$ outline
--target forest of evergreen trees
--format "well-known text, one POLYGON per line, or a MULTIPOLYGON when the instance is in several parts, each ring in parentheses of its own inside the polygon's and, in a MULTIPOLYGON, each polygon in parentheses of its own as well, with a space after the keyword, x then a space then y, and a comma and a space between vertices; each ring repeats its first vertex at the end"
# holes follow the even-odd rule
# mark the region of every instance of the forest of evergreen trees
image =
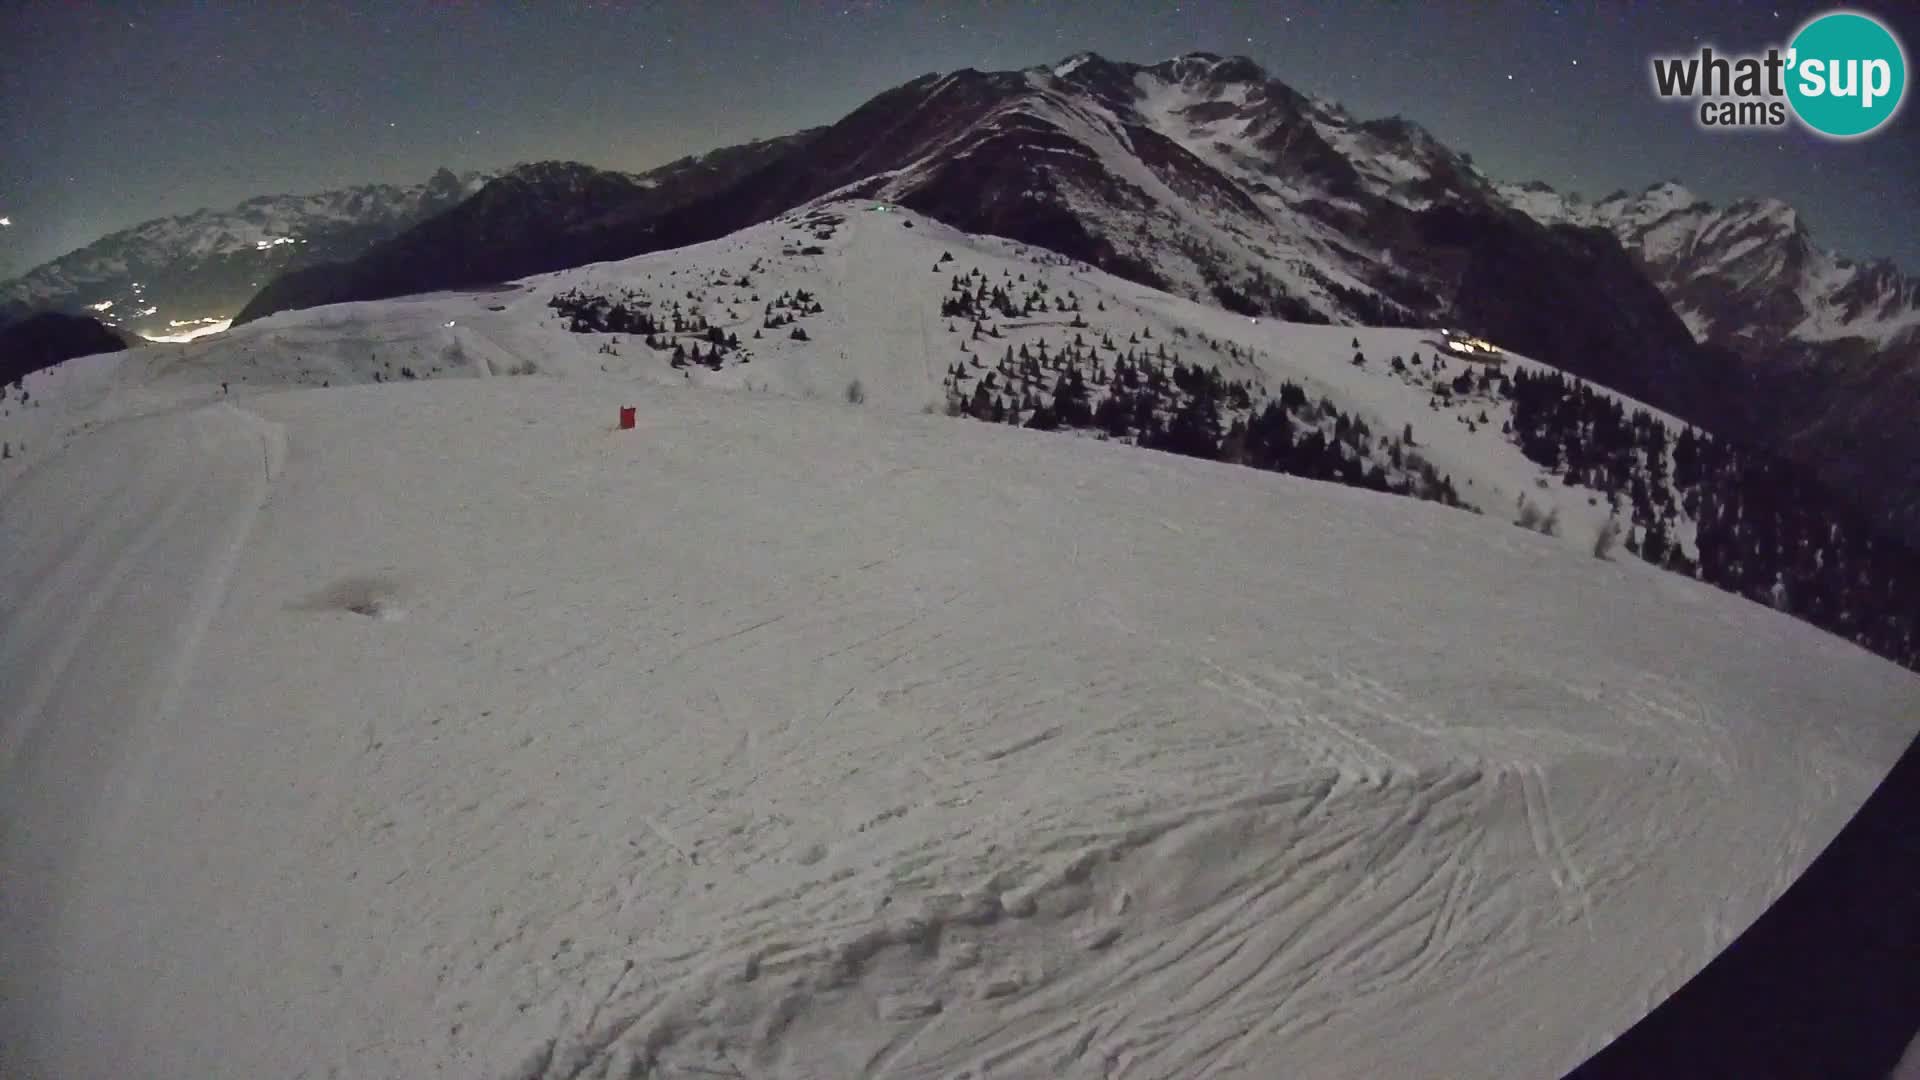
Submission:
POLYGON ((1865 517, 1826 493, 1809 472, 1781 458, 1683 428, 1676 436, 1664 422, 1640 409, 1629 415, 1618 401, 1561 374, 1516 372, 1506 387, 1514 408, 1509 435, 1528 458, 1576 483, 1607 493, 1627 518, 1626 546, 1644 559, 1762 603, 1768 603, 1905 666, 1920 670, 1920 556, 1870 528, 1865 517), (1688 556, 1676 535, 1688 520, 1697 526, 1697 558, 1688 556))
MULTIPOLYGON (((611 297, 575 288, 553 295, 547 303, 574 333, 613 334, 627 333, 639 338, 651 350, 670 353, 670 366, 681 370, 697 363, 717 371, 730 359, 743 364, 751 359, 737 332, 725 331, 710 322, 697 306, 671 300, 664 314, 655 315, 653 302, 638 290, 626 289, 611 297)), ((798 320, 825 311, 816 297, 808 290, 792 290, 763 302, 757 292, 751 295, 750 302, 763 304, 761 327, 753 332, 754 339, 762 336, 762 330, 787 328, 787 337, 803 342, 810 338, 798 320)), ((722 283, 729 288, 744 290, 752 288, 751 278, 745 275, 722 283)), ((601 345, 600 352, 618 356, 617 340, 601 345)), ((689 299, 699 295, 689 290, 689 299)))
POLYGON ((1216 367, 1188 363, 1144 328, 1118 341, 1110 330, 1091 340, 1077 295, 1051 295, 1044 282, 1028 285, 1024 277, 993 284, 977 272, 953 277, 940 309, 957 333, 959 320, 972 320, 961 350, 970 356, 948 367, 949 413, 1043 430, 1082 430, 1149 448, 1462 506, 1457 489, 1414 450, 1406 433, 1377 433, 1324 398, 1313 402, 1299 385, 1285 382, 1275 397, 1257 399, 1251 383, 1226 379, 1216 367), (1072 314, 1064 329, 1072 333, 1055 348, 1045 341, 1000 344, 998 361, 988 362, 1003 333, 992 318, 1027 318, 1049 314, 1072 314))

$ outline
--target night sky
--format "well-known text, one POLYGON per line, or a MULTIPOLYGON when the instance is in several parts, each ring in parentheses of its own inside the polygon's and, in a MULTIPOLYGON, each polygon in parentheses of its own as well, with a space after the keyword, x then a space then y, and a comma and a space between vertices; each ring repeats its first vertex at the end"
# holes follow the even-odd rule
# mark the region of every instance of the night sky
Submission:
MULTIPOLYGON (((1798 206, 1821 242, 1850 255, 1890 256, 1919 271, 1920 122, 1910 106, 1876 136, 1844 145, 1788 130, 1712 135, 1696 129, 1687 105, 1655 100, 1646 70, 1651 54, 1696 52, 1702 42, 1739 53, 1779 44, 1823 4, 1673 5, 1513 3, 817 3, 747 0, 634 3, 86 3, 0 1, 0 217, 0 273, 10 274, 143 219, 270 194, 376 181, 419 182, 438 167, 487 168, 556 157, 635 171, 716 146, 834 121, 876 93, 930 71, 1020 68, 1086 50, 1147 64, 1193 50, 1250 56, 1283 82, 1341 102, 1362 118, 1397 113, 1418 121, 1499 179, 1539 179, 1593 196, 1675 177, 1710 199, 1776 195, 1798 206)), ((1918 53, 1920 16, 1903 3, 1866 1, 1848 6, 1880 15, 1918 53)))

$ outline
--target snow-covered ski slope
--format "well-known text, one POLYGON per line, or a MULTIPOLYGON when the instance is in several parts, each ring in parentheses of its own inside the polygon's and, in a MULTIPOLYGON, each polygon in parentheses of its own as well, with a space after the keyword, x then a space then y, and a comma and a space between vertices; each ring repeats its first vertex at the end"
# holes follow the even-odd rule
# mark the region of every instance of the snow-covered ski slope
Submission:
POLYGON ((1784 616, 1635 564, 1603 564, 1496 521, 1416 502, 1094 442, 840 405, 668 389, 637 396, 637 430, 614 432, 603 386, 533 378, 278 394, 112 426, 35 471, 6 494, 3 711, 8 1075, 107 1075, 133 1061, 149 1076, 613 1075, 651 1061, 657 1075, 1187 1075, 1549 1075, 1619 1032, 1757 915, 1838 828, 1912 733, 1920 686, 1911 675, 1784 616))
MULTIPOLYGON (((31 379, 35 450, 0 495, 0 1075, 149 1076, 1536 1076, 1569 1068, 1675 989, 1776 897, 1850 815, 1920 725, 1920 678, 1786 616, 1627 560, 1607 563, 1489 516, 1106 443, 917 413, 948 360, 915 347, 946 330, 883 298, 947 246, 986 265, 994 244, 847 214, 840 295, 797 275, 832 269, 832 248, 753 288, 818 292, 807 343, 768 330, 749 362, 686 370, 545 318, 552 290, 613 275, 681 281, 728 246, 570 272, 533 288, 316 310, 194 343, 89 359, 31 379), (422 357, 420 381, 342 387, 422 357), (857 376, 870 388, 864 407, 833 400, 857 376), (636 430, 613 429, 620 404, 638 408, 636 430)), ((1259 326, 1104 284, 1107 308, 1166 341, 1180 318, 1288 343, 1291 368, 1344 387, 1353 331, 1259 326)))
MULTIPOLYGON (((1207 366, 1274 391, 1287 379, 1361 417, 1382 436, 1411 428, 1418 453, 1451 477, 1465 503, 1511 522, 1519 498, 1560 513, 1562 543, 1586 551, 1611 511, 1605 494, 1570 485, 1525 458, 1500 430, 1512 407, 1495 395, 1436 402, 1431 385, 1444 340, 1436 330, 1374 329, 1256 321, 1150 289, 1024 245, 962 233, 896 207, 872 213, 872 201, 828 201, 717 241, 621 262, 591 265, 479 292, 443 294, 283 313, 214 337, 83 360, 84 376, 53 370, 27 379, 26 388, 41 404, 0 403, 0 439, 12 442, 12 460, 0 461, 0 482, 103 418, 203 401, 269 389, 432 378, 536 373, 652 384, 668 383, 837 400, 857 378, 870 408, 915 412, 944 404, 948 365, 998 361, 1007 347, 1061 347, 1078 336, 1108 364, 1124 350, 1207 366), (632 295, 663 319, 677 306, 742 339, 717 370, 698 363, 682 370, 631 334, 573 333, 548 302, 571 291, 617 300, 632 295), (1043 283, 1051 299, 1074 295, 1080 309, 984 320, 1000 336, 970 342, 970 320, 940 314, 953 277, 970 273, 1019 297, 1043 283), (818 301, 822 312, 797 319, 809 340, 792 340, 789 327, 762 329, 767 305, 804 290, 818 301), (1395 356, 1423 361, 1402 376, 1388 367, 1395 356), (1364 368, 1351 365, 1356 351, 1369 358, 1364 368)), ((1508 353, 1503 370, 1545 368, 1508 353)), ((1449 356, 1444 378, 1478 366, 1449 356)), ((1681 513, 1673 533, 1690 545, 1691 525, 1681 513)))

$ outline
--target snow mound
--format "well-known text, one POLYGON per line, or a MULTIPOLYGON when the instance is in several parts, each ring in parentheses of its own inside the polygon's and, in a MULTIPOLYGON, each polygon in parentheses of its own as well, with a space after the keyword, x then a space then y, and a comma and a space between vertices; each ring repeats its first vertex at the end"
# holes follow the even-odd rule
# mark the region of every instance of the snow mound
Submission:
POLYGON ((1676 988, 1765 907, 1837 831, 1914 732, 1920 679, 1783 615, 1632 563, 1603 563, 1501 522, 1402 499, 1087 440, 907 413, 655 382, 530 376, 270 393, 102 426, 0 491, 0 966, 0 1071, 10 1075, 265 1075, 1220 1076, 1546 1075, 1572 1066, 1676 988), (616 404, 637 408, 635 430, 614 428, 616 404))

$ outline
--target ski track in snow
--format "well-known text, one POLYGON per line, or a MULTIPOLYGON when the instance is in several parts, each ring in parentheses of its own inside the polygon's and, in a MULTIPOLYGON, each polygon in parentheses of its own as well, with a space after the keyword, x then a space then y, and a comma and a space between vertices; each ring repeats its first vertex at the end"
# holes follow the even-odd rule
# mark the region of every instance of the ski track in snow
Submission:
MULTIPOLYGON (((888 296, 902 274, 930 275, 935 228, 877 216, 841 228, 905 239, 901 261, 823 255, 816 346, 718 374, 816 402, 575 370, 564 331, 467 318, 472 297, 351 306, 268 321, 227 343, 184 348, 153 387, 85 371, 52 374, 94 417, 0 492, 0 1010, 0 1073, 103 1076, 136 1060, 149 1076, 820 1077, 1067 1077, 1545 1075, 1573 1065, 1669 994, 1766 907, 1840 827, 1911 735, 1920 700, 1914 676, 1773 611, 1470 514, 1218 464, 913 412, 928 394, 927 337, 945 328, 888 296), (248 396, 211 407, 193 369, 253 339, 268 367, 346 363, 388 332, 485 375, 535 360, 567 378, 468 379, 248 396), (638 431, 611 431, 614 398, 638 407, 638 431), (866 408, 837 402, 847 377, 867 385, 866 408)), ((1320 329, 1258 327, 1214 312, 1213 332, 1305 351, 1320 329)), ((1351 330, 1329 327, 1325 381, 1363 393, 1341 357, 1351 330)), ((1183 303, 1146 299, 1156 327, 1195 317, 1183 303)), ((721 242, 682 258, 755 257, 721 242)))
MULTIPOLYGON (((1751 850, 1788 843, 1805 858, 1837 825, 1868 772, 1805 774, 1799 731, 1729 763, 1657 704, 1718 693, 1648 647, 1566 639, 1615 568, 1558 556, 1502 563, 1467 541, 1499 526, 1444 510, 1115 447, 922 417, 889 425, 839 405, 731 401, 688 390, 643 407, 646 434, 609 444, 591 423, 599 393, 526 379, 253 398, 252 411, 293 433, 268 500, 258 427, 228 407, 109 428, 32 481, 52 491, 97 474, 106 498, 150 497, 130 514, 171 538, 198 503, 228 507, 238 566, 173 577, 182 611, 216 611, 195 663, 156 659, 184 702, 127 732, 114 813, 54 880, 86 884, 88 899, 45 927, 98 967, 18 956, 57 975, 80 1030, 53 1024, 62 1061, 117 1061, 138 1040, 161 1075, 318 1071, 409 1076, 441 1062, 488 1076, 687 1075, 1261 1076, 1281 1052, 1321 1075, 1403 1075, 1449 1059, 1435 1048, 1471 1029, 1546 1069, 1629 1022, 1721 944, 1694 904, 1660 900, 1684 875, 1736 930, 1786 881, 1751 882, 1751 850), (306 608, 297 598, 354 571, 389 578, 407 617, 392 623, 306 608), (1600 977, 1557 1028, 1516 1004, 1620 953, 1692 959, 1600 977), (213 424, 235 472, 172 493, 168 446, 190 447, 213 424), (203 876, 151 876, 136 857, 181 830, 218 839, 188 858, 203 876), (1338 577, 1392 553, 1434 564, 1393 586, 1338 577), (1492 571, 1560 600, 1520 607, 1464 574, 1492 571), (252 1031, 209 1060, 162 1030, 252 1031), (1025 462, 1019 485, 927 481, 949 457, 980 479, 1025 462), (1288 560, 1234 557, 1250 528, 1288 560), (100 463, 113 453, 150 464, 132 483, 100 463), (120 970, 146 970, 152 982, 101 983, 120 970), (1557 671, 1606 686, 1583 698, 1557 671), (1490 616, 1521 625, 1464 638, 1490 616), (1468 991, 1475 1007, 1419 1008, 1468 991)), ((1867 729, 1911 706, 1910 679, 1755 607, 1777 645, 1829 650, 1870 687, 1867 729)), ((69 554, 102 610, 126 601, 110 560, 159 558, 153 530, 112 538, 69 554)), ((7 654, 98 656, 104 642, 37 644, 10 625, 7 654)), ((16 765, 62 761, 60 739, 24 751, 10 726, 16 765)), ((1805 709, 1831 691, 1789 683, 1783 698, 1805 709)), ((39 611, 72 586, 56 568, 45 580, 39 611)), ((1660 610, 1623 594, 1637 621, 1660 610)), ((10 1002, 12 1020, 53 1007, 10 1002)))
MULTIPOLYGON (((85 856, 95 850, 97 836, 122 829, 146 795, 141 753, 168 724, 180 722, 181 696, 260 507, 266 502, 286 451, 282 428, 229 405, 100 433, 66 462, 76 470, 10 492, 0 563, 30 571, 8 576, 0 587, 0 609, 9 612, 0 652, 0 766, 8 780, 0 808, 9 847, 3 910, 9 925, 43 927, 46 936, 8 936, 0 955, 9 971, 58 971, 44 951, 84 908, 65 899, 87 888, 85 856), (77 474, 110 477, 86 499, 61 483, 77 474), (33 810, 56 801, 69 812, 48 817, 33 810)), ((28 992, 64 1011, 83 1012, 73 989, 57 976, 34 986, 9 980, 10 1013, 28 992)))

